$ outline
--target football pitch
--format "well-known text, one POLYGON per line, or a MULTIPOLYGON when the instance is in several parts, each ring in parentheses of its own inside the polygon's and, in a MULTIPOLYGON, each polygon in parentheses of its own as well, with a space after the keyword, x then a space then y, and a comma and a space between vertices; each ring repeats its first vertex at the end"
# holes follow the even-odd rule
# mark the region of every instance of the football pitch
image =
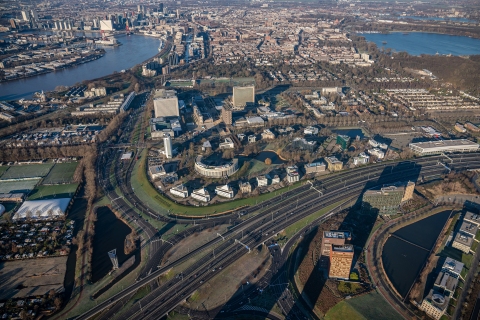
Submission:
POLYGON ((67 163, 56 163, 52 169, 44 179, 42 183, 44 185, 67 184, 72 183, 73 177, 78 164, 77 162, 71 162, 67 163))

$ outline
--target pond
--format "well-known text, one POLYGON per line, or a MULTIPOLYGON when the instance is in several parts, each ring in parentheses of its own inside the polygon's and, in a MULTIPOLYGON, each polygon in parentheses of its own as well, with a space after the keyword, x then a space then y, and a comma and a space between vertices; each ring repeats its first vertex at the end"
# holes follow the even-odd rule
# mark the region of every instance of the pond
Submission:
POLYGON ((269 158, 272 160, 272 164, 276 164, 274 165, 280 164, 284 164, 282 163, 286 162, 279 158, 279 157, 275 152, 271 151, 262 151, 257 155, 256 155, 254 159, 259 161, 264 162, 265 160, 265 159, 269 158))
POLYGON ((131 233, 131 229, 124 222, 117 218, 113 212, 107 207, 101 207, 97 209, 97 220, 95 223, 95 233, 93 241, 92 268, 92 282, 95 282, 101 279, 111 271, 113 266, 108 254, 109 251, 116 249, 117 259, 118 259, 119 267, 135 253, 127 255, 124 252, 124 244, 126 236, 131 233))
POLYGON ((362 139, 366 136, 365 135, 361 128, 352 128, 350 129, 337 129, 331 130, 331 131, 340 135, 344 135, 348 136, 352 139, 355 139, 357 135, 362 139))
POLYGON ((386 274, 397 291, 404 297, 407 295, 412 285, 415 281, 419 273, 424 266, 429 254, 446 222, 450 216, 451 210, 447 210, 433 215, 398 230, 387 240, 384 246, 382 254, 382 260, 386 274))

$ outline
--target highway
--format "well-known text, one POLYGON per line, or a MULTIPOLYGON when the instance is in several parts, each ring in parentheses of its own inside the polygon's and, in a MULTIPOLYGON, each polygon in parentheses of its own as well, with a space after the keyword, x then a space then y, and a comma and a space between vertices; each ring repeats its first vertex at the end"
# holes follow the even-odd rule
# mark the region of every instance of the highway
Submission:
MULTIPOLYGON (((167 313, 183 300, 206 280, 214 276, 215 271, 208 271, 230 264, 248 251, 234 240, 240 241, 251 248, 266 241, 282 229, 300 219, 311 214, 328 205, 339 202, 346 197, 359 196, 364 189, 367 181, 373 181, 377 184, 409 179, 416 179, 422 176, 426 176, 442 174, 445 168, 437 163, 444 159, 441 155, 397 163, 385 163, 347 171, 327 176, 323 179, 289 191, 285 194, 248 209, 246 214, 261 211, 223 234, 225 241, 219 237, 202 246, 179 259, 154 271, 126 289, 82 315, 78 319, 87 319, 111 306, 121 299, 130 295, 139 288, 153 281, 160 275, 170 269, 205 251, 204 256, 183 273, 180 278, 172 279, 164 285, 157 288, 130 309, 124 317, 133 319, 149 317, 167 313), (208 251, 215 248, 215 253, 208 251), (202 280, 197 279, 202 276, 202 280)), ((463 158, 461 163, 447 164, 457 169, 479 167, 478 154, 450 155, 454 161, 463 158)))

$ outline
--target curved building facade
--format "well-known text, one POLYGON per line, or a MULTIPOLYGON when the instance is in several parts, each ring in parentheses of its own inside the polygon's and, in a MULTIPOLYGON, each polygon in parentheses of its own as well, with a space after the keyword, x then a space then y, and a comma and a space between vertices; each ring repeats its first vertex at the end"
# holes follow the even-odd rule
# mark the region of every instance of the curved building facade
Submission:
POLYGON ((238 164, 238 159, 232 159, 232 161, 223 165, 217 166, 211 166, 206 164, 202 162, 202 156, 198 156, 195 161, 195 171, 199 174, 208 177, 217 178, 221 178, 230 176, 235 173, 239 169, 238 164))

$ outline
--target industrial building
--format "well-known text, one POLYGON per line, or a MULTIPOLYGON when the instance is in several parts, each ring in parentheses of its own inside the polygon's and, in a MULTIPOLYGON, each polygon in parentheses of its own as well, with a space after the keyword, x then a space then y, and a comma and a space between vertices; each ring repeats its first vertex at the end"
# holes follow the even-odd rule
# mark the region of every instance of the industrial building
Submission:
POLYGON ((330 156, 332 157, 325 157, 324 159, 327 163, 327 169, 332 172, 338 171, 343 169, 343 163, 334 156, 330 156))
POLYGON ((22 205, 14 215, 12 219, 15 221, 31 219, 34 220, 52 220, 63 219, 70 204, 71 198, 59 198, 57 199, 39 200, 25 201, 22 205))
POLYGON ((155 117, 157 118, 162 117, 179 117, 180 115, 178 98, 175 91, 173 90, 158 89, 154 91, 154 97, 153 97, 155 117))
POLYGON ((348 280, 350 277, 350 272, 353 259, 354 255, 354 250, 353 245, 349 244, 345 245, 331 245, 330 257, 329 278, 339 279, 343 279, 348 280))
POLYGON ((236 172, 239 169, 238 164, 238 159, 235 158, 229 163, 217 166, 212 166, 202 163, 202 156, 198 156, 195 161, 195 171, 200 174, 207 177, 217 178, 221 178, 230 176, 236 172))
POLYGON ((445 153, 462 152, 473 152, 478 151, 480 145, 476 143, 466 139, 459 139, 457 140, 441 140, 424 142, 412 143, 409 144, 410 149, 420 156, 429 155, 445 153))
POLYGON ((316 162, 312 163, 309 163, 304 165, 304 167, 306 174, 313 174, 321 172, 323 172, 326 170, 326 166, 325 163, 321 162, 316 162))
POLYGON ((243 109, 245 106, 250 105, 255 103, 255 87, 253 86, 250 86, 246 87, 233 87, 233 107, 237 109, 243 109))
POLYGON ((182 184, 179 185, 174 187, 173 187, 169 190, 171 194, 177 197, 183 198, 187 198, 189 194, 188 190, 186 186, 182 184))

